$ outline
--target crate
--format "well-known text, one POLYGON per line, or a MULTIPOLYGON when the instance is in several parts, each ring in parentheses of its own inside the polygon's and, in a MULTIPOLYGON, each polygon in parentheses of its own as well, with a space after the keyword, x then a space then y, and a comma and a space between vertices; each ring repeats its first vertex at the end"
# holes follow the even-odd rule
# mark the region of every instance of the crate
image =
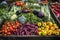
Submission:
POLYGON ((50 3, 49 6, 50 4, 49 8, 52 16, 59 27, 60 29, 60 22, 52 10, 51 6, 50 8, 51 4, 56 4, 60 5, 60 3, 50 3))

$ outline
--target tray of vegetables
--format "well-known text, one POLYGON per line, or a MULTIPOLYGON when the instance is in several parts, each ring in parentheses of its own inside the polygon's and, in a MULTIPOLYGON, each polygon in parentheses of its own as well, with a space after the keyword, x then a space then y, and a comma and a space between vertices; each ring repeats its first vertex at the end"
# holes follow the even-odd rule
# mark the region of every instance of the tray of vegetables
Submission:
POLYGON ((32 4, 28 3, 25 3, 21 1, 15 1, 17 2, 13 3, 13 5, 10 10, 10 11, 4 14, 5 16, 0 19, 1 20, 0 23, 2 21, 3 22, 2 18, 3 20, 4 18, 4 24, 2 24, 2 26, 0 27, 2 27, 0 31, 0 36, 7 36, 11 37, 9 36, 13 37, 11 36, 17 37, 15 36, 22 37, 29 37, 36 36, 34 37, 41 36, 53 36, 51 35, 55 36, 59 36, 60 35, 60 31, 59 27, 54 20, 55 19, 51 16, 50 11, 48 4, 44 4, 32 3, 34 4, 30 3, 32 4))
POLYGON ((53 15, 54 13, 56 17, 59 23, 60 23, 60 4, 58 3, 52 3, 51 5, 51 9, 53 13, 53 15))

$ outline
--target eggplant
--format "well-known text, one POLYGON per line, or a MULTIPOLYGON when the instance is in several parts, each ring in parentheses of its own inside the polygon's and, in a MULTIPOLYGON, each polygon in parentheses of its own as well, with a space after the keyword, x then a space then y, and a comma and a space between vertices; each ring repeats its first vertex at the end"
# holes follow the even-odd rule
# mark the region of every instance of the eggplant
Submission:
POLYGON ((21 13, 29 13, 29 10, 25 9, 21 11, 23 12, 21 13))
POLYGON ((45 15, 41 12, 39 12, 37 16, 40 18, 43 18, 44 16, 45 15))
POLYGON ((16 12, 17 15, 21 14, 21 12, 22 11, 18 10, 16 12))
POLYGON ((36 15, 40 12, 35 10, 32 12, 36 15))

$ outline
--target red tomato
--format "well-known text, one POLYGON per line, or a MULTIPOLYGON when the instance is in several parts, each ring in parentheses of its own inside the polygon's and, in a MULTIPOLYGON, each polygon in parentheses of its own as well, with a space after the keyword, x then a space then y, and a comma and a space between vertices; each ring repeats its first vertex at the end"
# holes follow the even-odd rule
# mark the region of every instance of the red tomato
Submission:
POLYGON ((24 6, 24 2, 20 2, 20 6, 24 7, 22 6, 24 6))
POLYGON ((9 25, 6 26, 11 27, 10 23, 9 25))
POLYGON ((11 26, 15 29, 18 28, 14 25, 15 26, 11 26))
POLYGON ((13 32, 17 31, 15 30, 17 29, 13 29, 13 32))
POLYGON ((12 32, 7 32, 7 35, 10 35, 11 33, 12 32))
POLYGON ((11 29, 7 29, 8 33, 10 30, 11 29))
POLYGON ((20 2, 18 1, 16 2, 15 3, 16 6, 20 6, 20 2))
POLYGON ((15 24, 11 23, 11 27, 12 26, 15 24))
POLYGON ((9 22, 5 23, 8 25, 11 23, 9 22))
POLYGON ((9 31, 5 30, 5 34, 6 33, 9 31))
POLYGON ((3 24, 2 29, 5 29, 5 25, 4 26, 3 24))
POLYGON ((2 30, 3 33, 5 30, 2 30))
POLYGON ((9 29, 9 27, 6 27, 6 29, 9 29))
POLYGON ((14 28, 10 27, 10 30, 13 31, 13 29, 14 28))

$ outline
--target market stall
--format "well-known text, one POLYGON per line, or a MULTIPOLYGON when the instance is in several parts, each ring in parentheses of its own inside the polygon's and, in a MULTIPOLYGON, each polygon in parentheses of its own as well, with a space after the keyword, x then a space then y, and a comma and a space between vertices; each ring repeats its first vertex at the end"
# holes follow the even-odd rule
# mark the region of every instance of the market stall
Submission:
POLYGON ((10 3, 6 1, 2 1, 0 4, 0 37, 34 37, 33 40, 36 36, 36 38, 40 38, 42 40, 43 39, 44 40, 44 37, 46 39, 48 37, 59 37, 60 35, 60 21, 58 20, 60 16, 60 15, 60 11, 59 10, 60 10, 59 7, 60 9, 60 6, 58 6, 58 9, 57 9, 55 5, 52 4, 52 5, 47 1, 49 0, 41 0, 43 1, 39 0, 38 1, 34 0, 36 1, 32 0, 23 0, 21 1, 15 1, 10 3), (59 14, 57 11, 56 13, 56 9, 58 11, 59 11, 59 14), (55 10, 53 10, 54 8, 55 10))

